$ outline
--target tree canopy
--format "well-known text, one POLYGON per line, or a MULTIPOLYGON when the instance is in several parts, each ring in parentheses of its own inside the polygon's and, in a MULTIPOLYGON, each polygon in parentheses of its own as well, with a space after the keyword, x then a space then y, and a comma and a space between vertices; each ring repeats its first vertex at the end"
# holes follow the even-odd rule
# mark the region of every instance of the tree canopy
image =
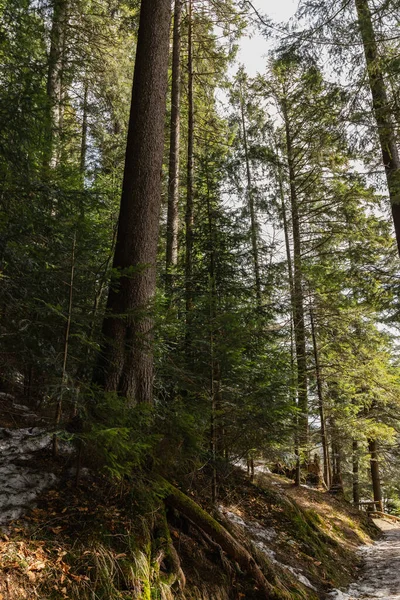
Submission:
POLYGON ((398 3, 392 0, 374 4, 368 0, 317 2, 302 1, 290 24, 276 24, 249 2, 210 0, 131 0, 57 0, 51 1, 5 0, 1 1, 0 74, 0 385, 3 392, 21 395, 51 417, 55 441, 71 430, 81 455, 93 453, 112 477, 148 481, 149 473, 168 478, 178 471, 183 480, 204 470, 213 503, 217 503, 219 485, 235 464, 247 463, 251 472, 255 459, 291 470, 297 484, 324 484, 359 503, 373 495, 375 502, 400 501, 398 469, 400 417, 400 374, 398 357, 400 212, 398 3), (237 59, 243 37, 255 30, 271 42, 263 71, 252 77, 237 59), (372 480, 364 467, 370 463, 372 480))

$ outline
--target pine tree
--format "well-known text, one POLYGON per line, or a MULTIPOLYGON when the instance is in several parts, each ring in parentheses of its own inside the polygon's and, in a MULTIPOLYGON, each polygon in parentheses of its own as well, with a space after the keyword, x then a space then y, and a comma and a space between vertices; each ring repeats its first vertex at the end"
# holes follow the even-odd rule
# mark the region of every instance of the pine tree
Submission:
POLYGON ((156 275, 155 271, 161 198, 161 181, 160 177, 163 153, 165 108, 167 87, 170 6, 161 0, 144 3, 141 8, 131 107, 118 231, 113 266, 116 276, 110 287, 103 327, 104 340, 95 379, 105 390, 121 393, 133 402, 152 404, 153 366, 151 342, 152 320, 148 313, 155 291, 156 275))

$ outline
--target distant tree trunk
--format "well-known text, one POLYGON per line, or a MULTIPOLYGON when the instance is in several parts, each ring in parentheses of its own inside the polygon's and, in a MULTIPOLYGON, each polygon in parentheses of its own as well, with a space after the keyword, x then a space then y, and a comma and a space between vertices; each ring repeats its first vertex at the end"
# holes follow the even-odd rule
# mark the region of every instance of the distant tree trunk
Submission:
POLYGON ((382 493, 381 487, 380 476, 379 464, 378 459, 378 445, 376 440, 369 439, 368 443, 370 456, 370 460, 371 476, 374 498, 375 504, 376 509, 383 511, 382 493))
POLYGON ((179 180, 180 158, 180 117, 181 75, 181 22, 182 0, 175 0, 173 38, 172 76, 171 97, 171 111, 169 165, 168 198, 167 229, 166 260, 166 288, 168 296, 171 297, 174 287, 173 283, 174 277, 173 269, 176 267, 178 260, 179 202, 179 180))
POLYGON ((321 425, 321 443, 323 452, 324 470, 324 480, 328 490, 330 486, 330 468, 329 449, 326 431, 326 427, 323 392, 322 389, 321 372, 319 360, 318 344, 317 343, 314 318, 313 310, 311 307, 310 312, 310 318, 312 338, 317 387, 318 403, 319 413, 321 425))
POLYGON ((330 492, 337 494, 344 494, 342 471, 342 460, 340 442, 340 438, 338 430, 334 422, 332 420, 331 424, 332 438, 331 444, 332 450, 332 475, 330 487, 330 492))
POLYGON ((80 170, 82 181, 82 187, 84 183, 85 172, 86 168, 87 144, 88 120, 88 91, 89 89, 88 82, 87 79, 84 83, 84 91, 82 106, 82 119, 81 138, 80 161, 80 170))
POLYGON ((185 238, 186 251, 185 256, 185 281, 186 313, 187 325, 188 327, 193 301, 193 244, 194 206, 194 190, 193 186, 194 170, 194 84, 193 61, 193 25, 192 0, 189 0, 188 9, 188 135, 187 158, 187 189, 186 208, 185 223, 186 227, 185 238))
POLYGON ((65 40, 68 15, 68 0, 54 0, 53 9, 52 24, 50 36, 50 47, 48 61, 47 86, 47 105, 48 107, 46 129, 47 127, 47 135, 44 162, 44 168, 46 173, 48 168, 55 165, 57 161, 57 153, 54 152, 55 140, 60 131, 62 114, 61 110, 62 88, 62 75, 64 62, 65 40))
MULTIPOLYGON (((70 333, 72 318, 73 298, 75 271, 76 241, 76 233, 75 231, 73 238, 71 257, 70 277, 68 299, 68 308, 65 329, 64 337, 63 360, 61 382, 59 396, 56 408, 55 422, 55 426, 58 427, 61 420, 63 405, 63 397, 67 380, 67 365, 69 345, 70 333)), ((56 432, 53 436, 52 445, 53 456, 57 456, 58 452, 58 440, 56 432)))
POLYGON ((258 246, 258 226, 255 208, 250 165, 247 134, 245 115, 243 93, 241 86, 240 93, 240 103, 244 150, 245 154, 246 173, 247 179, 247 196, 250 215, 252 252, 255 283, 255 290, 256 294, 257 308, 260 309, 262 303, 260 270, 258 246))
MULTIPOLYGON (((297 389, 296 383, 294 348, 293 338, 294 330, 294 287, 292 261, 290 245, 288 220, 287 220, 282 168, 279 162, 278 164, 278 183, 281 202, 282 217, 284 230, 285 245, 287 261, 288 277, 290 294, 291 308, 291 363, 292 389, 297 389)), ((295 474, 295 483, 298 487, 301 482, 301 464, 299 450, 299 427, 298 418, 296 415, 294 447, 296 459, 295 474)), ((293 405, 296 405, 296 392, 293 391, 293 405)))
POLYGON ((282 217, 283 223, 285 243, 285 247, 287 260, 288 269, 288 276, 290 295, 291 299, 292 311, 293 313, 294 299, 294 287, 293 274, 292 259, 291 254, 289 232, 289 228, 286 211, 286 207, 285 196, 283 186, 283 178, 282 169, 280 165, 278 167, 278 181, 281 204, 282 217))
POLYGON ((217 449, 217 424, 216 420, 217 410, 217 402, 219 387, 219 381, 217 376, 216 378, 217 367, 215 355, 214 340, 215 334, 214 330, 215 324, 215 260, 213 238, 213 224, 209 193, 207 196, 207 206, 209 233, 210 258, 209 263, 209 319, 210 361, 210 385, 211 407, 211 426, 210 445, 213 464, 212 491, 212 501, 215 505, 217 498, 217 473, 216 469, 217 449))
POLYGON ((360 500, 359 477, 359 465, 358 448, 358 444, 357 440, 353 440, 352 446, 353 452, 352 462, 353 464, 353 486, 352 484, 353 492, 353 503, 356 508, 359 508, 360 504, 360 500))
POLYGON ((65 159, 65 146, 63 143, 64 123, 65 105, 65 101, 67 89, 65 79, 67 59, 67 25, 68 15, 66 15, 62 38, 61 61, 58 106, 58 119, 57 144, 56 151, 54 155, 54 166, 64 163, 65 159))
POLYGON ((163 155, 169 48, 170 16, 170 2, 165 0, 147 0, 142 2, 141 7, 125 163, 118 229, 113 265, 114 272, 119 274, 111 282, 102 330, 103 342, 94 379, 105 391, 115 391, 136 402, 152 403, 153 372, 152 335, 153 321, 149 312, 156 287, 156 264, 161 198, 161 174, 163 155))
POLYGON ((255 471, 254 461, 254 457, 252 456, 251 455, 248 459, 247 471, 250 479, 250 481, 254 481, 255 471))
POLYGON ((355 0, 359 24, 359 29, 364 49, 373 104, 374 113, 378 128, 378 133, 389 193, 398 249, 400 254, 400 161, 396 141, 396 137, 383 74, 380 64, 380 60, 368 0, 355 0))
POLYGON ((209 329, 210 351, 210 385, 211 407, 211 426, 210 445, 213 464, 212 487, 212 502, 216 505, 218 493, 217 466, 217 459, 220 452, 221 440, 221 429, 218 422, 218 416, 221 409, 220 386, 221 375, 219 362, 215 354, 215 342, 217 307, 216 280, 215 232, 208 166, 207 162, 206 171, 207 193, 208 244, 209 256, 208 274, 209 276, 209 329))
POLYGON ((286 140, 286 146, 289 174, 293 240, 293 283, 294 297, 293 314, 297 367, 297 376, 298 406, 300 411, 299 422, 299 438, 300 452, 303 452, 305 460, 308 441, 308 401, 306 351, 306 339, 303 297, 301 245, 299 211, 297 193, 295 181, 295 175, 290 124, 288 119, 285 101, 282 101, 282 111, 284 119, 286 140))

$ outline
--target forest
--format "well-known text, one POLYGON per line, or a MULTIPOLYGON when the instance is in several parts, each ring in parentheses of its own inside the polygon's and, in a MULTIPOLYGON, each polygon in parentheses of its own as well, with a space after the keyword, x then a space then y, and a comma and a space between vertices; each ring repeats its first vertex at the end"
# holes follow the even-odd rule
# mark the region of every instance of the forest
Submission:
POLYGON ((0 489, 0 599, 164 600, 317 599, 355 580, 356 547, 378 536, 369 513, 393 523, 400 521, 400 157, 400 5, 398 0, 300 0, 294 15, 281 23, 269 16, 270 0, 0 0, 0 489), (249 38, 261 42, 258 56, 244 55, 243 45, 249 38))

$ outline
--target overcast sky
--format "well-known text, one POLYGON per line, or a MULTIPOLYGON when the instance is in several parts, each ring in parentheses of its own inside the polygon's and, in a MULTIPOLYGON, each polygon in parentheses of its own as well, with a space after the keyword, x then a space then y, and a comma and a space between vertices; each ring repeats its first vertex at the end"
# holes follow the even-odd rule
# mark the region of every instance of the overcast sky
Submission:
MULTIPOLYGON (((271 48, 271 41, 264 39, 259 33, 255 33, 250 37, 245 37, 241 39, 238 60, 240 64, 244 64, 247 72, 250 76, 254 76, 258 72, 263 72, 265 65, 265 55, 271 48)), ((294 14, 298 5, 298 0, 252 0, 252 3, 259 13, 267 16, 276 22, 287 22, 294 14)))

